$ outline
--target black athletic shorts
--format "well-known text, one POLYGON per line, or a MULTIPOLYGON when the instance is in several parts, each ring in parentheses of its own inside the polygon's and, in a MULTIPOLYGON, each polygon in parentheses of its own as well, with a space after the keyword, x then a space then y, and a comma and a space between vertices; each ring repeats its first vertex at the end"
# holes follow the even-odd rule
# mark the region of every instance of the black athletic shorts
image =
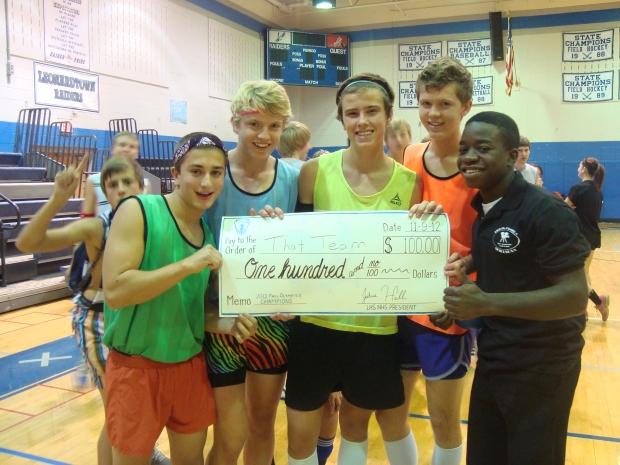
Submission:
POLYGON ((356 407, 373 410, 380 410, 398 407, 404 402, 404 391, 400 370, 397 334, 389 335, 376 335, 359 332, 351 332, 328 329, 313 324, 295 321, 291 327, 289 346, 288 375, 286 386, 286 405, 296 410, 305 411, 316 410, 324 404, 331 392, 341 390, 345 399, 356 407))

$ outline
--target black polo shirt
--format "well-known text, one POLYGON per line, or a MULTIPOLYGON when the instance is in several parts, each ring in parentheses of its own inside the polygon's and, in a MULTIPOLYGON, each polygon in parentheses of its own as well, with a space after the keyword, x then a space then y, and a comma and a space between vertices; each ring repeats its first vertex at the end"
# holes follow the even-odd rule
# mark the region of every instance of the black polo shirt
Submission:
MULTIPOLYGON (((505 195, 485 216, 482 209, 482 200, 479 193, 472 201, 472 206, 478 211, 479 215, 473 227, 473 261, 477 274, 477 283, 483 291, 493 293, 507 293, 537 290, 551 285, 549 277, 558 276, 581 268, 590 251, 589 245, 581 233, 577 217, 569 206, 543 190, 526 182, 521 176, 515 175, 505 195)), ((562 320, 546 321, 537 321, 505 317, 483 317, 484 324, 479 341, 479 355, 478 370, 487 371, 528 370, 549 373, 561 373, 573 366, 580 358, 584 342, 581 334, 585 326, 585 315, 562 320)))
POLYGON ((596 189, 594 182, 589 179, 571 187, 568 197, 576 208, 574 210, 580 220, 583 234, 590 243, 592 250, 600 247, 601 243, 601 232, 598 225, 599 222, 603 199, 602 193, 596 189))

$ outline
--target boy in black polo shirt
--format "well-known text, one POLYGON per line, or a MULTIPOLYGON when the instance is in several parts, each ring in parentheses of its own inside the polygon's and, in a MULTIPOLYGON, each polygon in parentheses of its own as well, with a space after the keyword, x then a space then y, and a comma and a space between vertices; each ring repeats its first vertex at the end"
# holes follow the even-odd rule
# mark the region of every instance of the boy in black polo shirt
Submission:
POLYGON ((471 395, 468 432, 467 463, 473 465, 564 465, 568 418, 579 374, 587 298, 587 287, 583 267, 590 248, 581 234, 575 214, 558 199, 526 182, 514 169, 519 141, 518 128, 512 119, 502 113, 484 112, 472 117, 466 125, 461 139, 458 166, 468 185, 480 190, 472 203, 479 215, 474 226, 472 255, 464 258, 454 254, 446 267, 447 274, 458 279, 463 285, 446 289, 444 299, 448 317, 464 320, 482 317, 483 327, 479 341, 478 363, 471 395), (477 283, 469 282, 464 272, 477 271, 477 283))

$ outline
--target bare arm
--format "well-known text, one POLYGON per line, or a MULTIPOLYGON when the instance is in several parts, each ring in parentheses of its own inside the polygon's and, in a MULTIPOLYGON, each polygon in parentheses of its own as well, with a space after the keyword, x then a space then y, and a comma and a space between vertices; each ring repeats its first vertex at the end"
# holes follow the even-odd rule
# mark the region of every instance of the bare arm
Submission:
POLYGON ((542 289, 531 291, 511 293, 485 293, 475 284, 468 280, 460 287, 449 287, 444 290, 444 299, 445 307, 451 317, 458 319, 467 320, 483 316, 495 316, 510 317, 530 320, 543 321, 562 319, 583 314, 587 305, 588 291, 584 269, 580 269, 558 276, 550 277, 551 285, 542 289))
POLYGON ((421 202, 423 193, 423 182, 421 177, 416 174, 416 178, 414 188, 412 192, 412 194, 409 205, 412 206, 417 204, 421 202))
POLYGON ((53 213, 52 198, 48 203, 39 210, 20 234, 17 239, 16 246, 19 250, 26 253, 45 252, 51 252, 63 249, 81 242, 85 242, 94 247, 99 248, 101 243, 103 232, 103 226, 101 221, 96 218, 88 218, 82 219, 60 228, 47 230, 50 222, 56 213, 53 213))
POLYGON ((72 166, 56 174, 54 189, 49 200, 31 219, 19 235, 16 242, 17 248, 23 252, 41 252, 56 251, 83 241, 95 247, 100 247, 101 238, 103 233, 103 228, 100 220, 92 218, 77 221, 59 229, 48 230, 50 222, 74 194, 80 179, 82 163, 76 167, 72 166))
POLYGON ((199 272, 205 268, 216 269, 220 266, 221 258, 218 252, 210 245, 202 248, 187 258, 152 271, 138 270, 144 254, 144 220, 140 206, 137 199, 131 199, 122 203, 115 215, 109 234, 103 260, 103 284, 106 300, 111 308, 119 308, 145 302, 152 299, 166 291, 189 275, 199 272))
POLYGON ((410 201, 409 216, 410 218, 414 217, 421 218, 425 214, 439 214, 443 213, 443 206, 433 201, 422 200, 423 196, 423 184, 420 177, 417 177, 410 201))
POLYGON ((82 206, 82 213, 85 215, 94 216, 97 212, 97 198, 94 185, 91 179, 87 178, 86 182, 84 200, 82 206))
POLYGON ((319 159, 313 159, 304 163, 301 169, 298 181, 299 182, 298 197, 299 202, 305 204, 313 204, 314 200, 314 190, 315 182, 318 171, 319 163, 319 159))

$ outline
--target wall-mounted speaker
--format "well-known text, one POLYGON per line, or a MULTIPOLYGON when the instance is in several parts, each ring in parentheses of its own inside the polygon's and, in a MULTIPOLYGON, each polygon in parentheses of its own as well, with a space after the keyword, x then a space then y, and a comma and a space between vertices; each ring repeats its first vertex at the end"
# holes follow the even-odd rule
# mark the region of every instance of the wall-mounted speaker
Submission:
POLYGON ((502 16, 501 12, 489 12, 489 22, 491 46, 492 60, 495 61, 500 61, 504 60, 503 32, 502 27, 502 16))

